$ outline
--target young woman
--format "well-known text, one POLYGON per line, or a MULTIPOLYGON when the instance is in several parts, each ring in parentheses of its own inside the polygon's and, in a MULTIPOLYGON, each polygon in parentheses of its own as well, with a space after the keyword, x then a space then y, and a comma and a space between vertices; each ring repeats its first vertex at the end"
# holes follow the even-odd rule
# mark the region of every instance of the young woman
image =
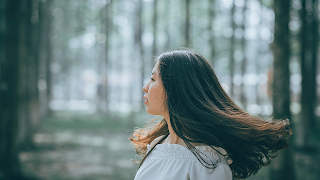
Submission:
POLYGON ((232 180, 232 178, 245 178, 257 172, 262 166, 268 165, 275 152, 289 147, 287 139, 292 134, 287 126, 288 122, 279 120, 267 121, 248 114, 238 107, 225 92, 221 86, 213 70, 207 61, 198 53, 188 50, 180 50, 164 53, 156 58, 156 63, 152 72, 151 79, 143 88, 147 114, 160 115, 164 117, 161 121, 152 126, 148 123, 144 128, 135 130, 131 138, 132 143, 135 147, 138 154, 144 155, 134 180, 201 180, 232 180))

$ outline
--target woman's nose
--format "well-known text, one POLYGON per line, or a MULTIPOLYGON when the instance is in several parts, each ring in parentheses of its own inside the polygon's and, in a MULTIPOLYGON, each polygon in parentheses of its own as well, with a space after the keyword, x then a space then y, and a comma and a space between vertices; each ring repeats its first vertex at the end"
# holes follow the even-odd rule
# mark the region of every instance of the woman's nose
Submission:
POLYGON ((143 91, 146 92, 147 92, 148 88, 147 89, 148 84, 147 84, 143 87, 143 91))

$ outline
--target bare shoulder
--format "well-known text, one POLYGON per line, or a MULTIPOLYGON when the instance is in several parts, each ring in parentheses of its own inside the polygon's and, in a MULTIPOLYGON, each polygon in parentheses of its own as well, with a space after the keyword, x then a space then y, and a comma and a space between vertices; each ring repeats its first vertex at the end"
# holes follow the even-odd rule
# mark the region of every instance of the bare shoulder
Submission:
POLYGON ((153 140, 150 145, 152 147, 156 145, 165 135, 162 135, 158 137, 153 140))

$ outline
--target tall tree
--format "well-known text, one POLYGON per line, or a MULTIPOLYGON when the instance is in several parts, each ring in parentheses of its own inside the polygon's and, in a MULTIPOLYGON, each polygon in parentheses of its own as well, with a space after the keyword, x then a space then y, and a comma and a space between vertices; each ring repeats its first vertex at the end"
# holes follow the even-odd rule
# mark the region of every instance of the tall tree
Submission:
POLYGON ((50 67, 51 63, 51 49, 50 34, 51 15, 51 11, 49 10, 49 6, 51 2, 52 1, 40 1, 39 8, 39 61, 40 70, 39 72, 39 76, 43 83, 43 88, 44 92, 43 92, 40 100, 43 105, 42 107, 41 114, 43 116, 51 115, 52 113, 48 105, 51 98, 51 82, 52 84, 51 77, 52 79, 50 67))
POLYGON ((166 34, 167 36, 167 40, 165 46, 165 50, 170 50, 171 44, 172 44, 170 36, 171 32, 170 34, 170 24, 171 26, 170 21, 171 23, 170 14, 171 4, 169 4, 173 1, 168 0, 170 1, 166 1, 165 6, 165 13, 164 13, 165 15, 164 16, 168 24, 165 29, 166 34))
POLYGON ((300 50, 301 70, 302 80, 301 87, 302 85, 301 96, 301 114, 299 129, 298 145, 301 147, 305 147, 308 143, 311 133, 315 126, 315 115, 314 111, 316 106, 317 97, 316 92, 316 86, 317 64, 317 55, 319 35, 318 28, 317 0, 302 0, 302 7, 300 13, 301 25, 300 38, 301 52, 300 50))
MULTIPOLYGON (((105 52, 105 68, 108 72, 109 69, 108 69, 110 61, 110 47, 111 49, 110 42, 111 44, 110 40, 112 35, 113 29, 112 17, 112 13, 113 1, 110 1, 109 4, 106 5, 106 33, 105 52)), ((108 97, 108 81, 107 76, 105 80, 104 79, 103 98, 105 102, 106 112, 108 112, 108 102, 109 104, 108 97)))
POLYGON ((190 1, 192 0, 186 0, 185 3, 185 10, 186 14, 185 25, 184 32, 185 30, 185 45, 186 47, 190 47, 191 43, 190 45, 190 1))
POLYGON ((18 139, 17 137, 19 125, 18 124, 18 114, 19 110, 20 98, 18 93, 19 81, 19 66, 20 62, 19 57, 19 49, 20 43, 19 39, 20 21, 21 16, 20 11, 21 0, 17 0, 15 1, 6 1, 6 11, 5 18, 6 16, 5 45, 5 59, 1 63, 1 81, 1 89, 0 93, 1 98, 0 121, 0 175, 1 173, 0 179, 23 179, 20 166, 20 162, 18 156, 18 139))
MULTIPOLYGON (((136 23, 136 27, 135 44, 137 44, 139 49, 140 66, 141 82, 141 87, 145 86, 144 85, 145 73, 145 69, 144 52, 144 46, 141 38, 142 38, 143 27, 142 20, 143 4, 143 0, 139 0, 138 8, 136 10, 136 16, 137 18, 136 23)), ((142 109, 144 106, 144 101, 141 97, 141 101, 140 103, 142 109)))
POLYGON ((49 106, 49 104, 52 99, 52 73, 51 69, 52 63, 52 52, 51 35, 50 33, 51 31, 52 17, 50 9, 50 3, 51 5, 52 1, 46 1, 44 5, 45 14, 46 18, 46 26, 44 30, 45 32, 46 44, 45 42, 46 54, 46 82, 47 86, 46 91, 47 103, 46 101, 47 116, 52 116, 53 114, 53 112, 49 106))
POLYGON ((214 41, 215 43, 214 33, 213 29, 214 25, 215 11, 214 13, 215 5, 215 0, 209 0, 209 8, 208 15, 209 23, 208 27, 209 35, 209 42, 210 50, 209 61, 210 61, 212 65, 214 65, 215 51, 215 46, 214 41))
MULTIPOLYGON (((246 43, 247 43, 245 37, 243 33, 243 36, 241 40, 241 50, 243 54, 242 62, 241 67, 241 73, 242 78, 241 89, 241 103, 243 108, 246 109, 247 104, 246 93, 245 95, 246 89, 246 88, 243 80, 246 73, 247 62, 246 43)), ((246 21, 245 14, 247 7, 247 0, 243 0, 245 1, 243 6, 242 13, 242 23, 241 27, 244 33, 246 30, 246 21)))
MULTIPOLYGON (((275 24, 273 50, 274 55, 273 70, 273 114, 274 118, 290 118, 291 114, 289 106, 290 106, 290 89, 289 85, 290 81, 289 62, 290 56, 290 46, 289 41, 290 35, 289 26, 290 15, 289 17, 290 5, 290 0, 284 0, 282 1, 274 0, 275 24)), ((295 178, 294 169, 293 165, 292 148, 287 150, 282 151, 274 161, 271 167, 271 180, 294 180, 295 178)), ((291 143, 292 146, 292 140, 291 143)))
POLYGON ((152 51, 152 55, 155 56, 157 55, 157 23, 158 17, 157 13, 158 15, 157 4, 158 0, 154 0, 153 5, 153 22, 152 20, 153 26, 153 35, 154 39, 153 40, 152 51))
POLYGON ((30 38, 32 35, 32 26, 31 22, 32 8, 32 1, 22 0, 21 3, 20 14, 21 12, 19 39, 20 43, 19 50, 20 63, 19 64, 19 79, 20 81, 18 86, 19 102, 19 111, 18 115, 19 123, 19 135, 20 147, 27 148, 32 147, 32 128, 30 128, 31 122, 29 111, 29 88, 28 83, 30 83, 29 69, 30 67, 30 60, 29 56, 32 50, 32 43, 30 38))
POLYGON ((229 59, 230 63, 229 67, 230 75, 230 94, 232 98, 234 95, 234 85, 233 80, 235 68, 234 51, 235 53, 235 37, 234 32, 236 28, 236 25, 234 19, 235 8, 235 4, 233 1, 232 5, 233 4, 230 12, 231 22, 232 35, 230 39, 229 50, 229 59))
POLYGON ((38 88, 37 83, 38 85, 39 66, 38 41, 39 19, 38 13, 39 7, 39 0, 28 1, 28 7, 30 8, 29 27, 27 32, 28 36, 27 35, 28 53, 28 57, 27 63, 28 61, 27 77, 26 98, 27 106, 25 110, 28 121, 27 120, 26 129, 28 129, 25 135, 25 144, 30 147, 34 146, 33 145, 33 134, 38 127, 40 123, 39 122, 39 95, 38 88))

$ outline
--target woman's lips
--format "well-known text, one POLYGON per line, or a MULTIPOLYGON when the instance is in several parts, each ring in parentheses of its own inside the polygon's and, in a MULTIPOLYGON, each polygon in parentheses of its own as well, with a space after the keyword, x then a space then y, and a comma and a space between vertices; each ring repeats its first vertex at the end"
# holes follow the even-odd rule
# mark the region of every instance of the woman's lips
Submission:
POLYGON ((149 101, 147 100, 143 103, 145 104, 149 101))

